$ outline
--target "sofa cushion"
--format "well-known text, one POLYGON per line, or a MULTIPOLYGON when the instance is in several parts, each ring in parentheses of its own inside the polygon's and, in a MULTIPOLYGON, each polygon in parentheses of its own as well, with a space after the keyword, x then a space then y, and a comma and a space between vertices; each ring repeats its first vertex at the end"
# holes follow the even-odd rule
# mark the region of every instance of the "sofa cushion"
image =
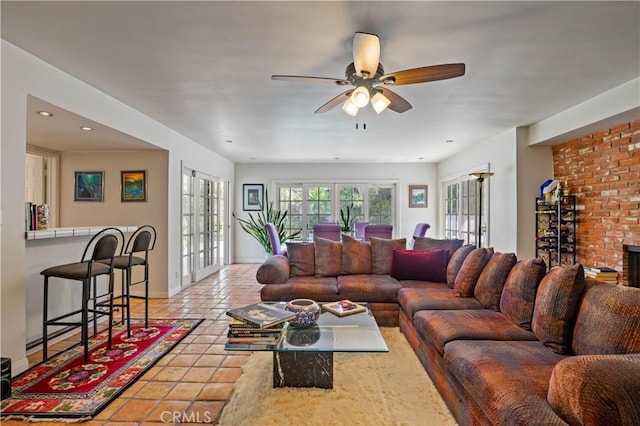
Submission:
POLYGON ((453 288, 457 275, 465 259, 469 253, 475 249, 475 245, 464 245, 457 249, 451 256, 448 262, 447 267, 446 273, 447 283, 450 288, 453 288))
POLYGON ((443 249, 439 249, 427 251, 393 249, 393 256, 391 276, 399 280, 420 280, 438 282, 446 282, 447 251, 443 249))
POLYGON ((547 390, 551 373, 555 365, 566 357, 555 353, 536 341, 523 341, 457 340, 446 344, 444 350, 444 365, 467 392, 487 418, 489 424, 512 425, 558 425, 563 423, 547 402, 547 390))
POLYGON ((500 300, 500 311, 506 315, 518 326, 526 330, 531 330, 531 323, 537 290, 540 282, 546 273, 546 265, 543 259, 537 258, 519 261, 513 266, 506 279, 500 300))
POLYGON ((500 299, 507 276, 517 260, 515 253, 495 253, 489 260, 483 269, 477 281, 474 291, 474 297, 487 308, 498 312, 500 299))
POLYGON ((334 277, 314 277, 301 276, 297 277, 292 277, 284 284, 273 284, 263 286, 261 290, 261 301, 287 301, 299 298, 306 298, 318 301, 333 301, 338 300, 338 290, 337 279, 334 277))
POLYGON ((282 284, 286 283, 290 275, 290 266, 287 257, 280 255, 274 255, 266 259, 259 267, 256 273, 256 279, 259 283, 271 285, 272 284, 282 284))
POLYGON ((342 275, 337 278, 338 286, 338 291, 340 299, 348 299, 353 301, 368 302, 388 302, 397 303, 397 292, 401 287, 398 281, 388 275, 383 275, 368 274, 364 275, 342 275))
POLYGON ((398 301, 403 310, 412 318, 417 311, 424 310, 440 310, 463 309, 484 309, 481 303, 474 298, 459 298, 454 295, 453 291, 443 283, 441 288, 403 288, 398 291, 398 301))
POLYGON ((455 239, 436 239, 428 237, 414 237, 413 250, 419 250, 424 251, 436 249, 443 249, 447 250, 448 258, 450 258, 456 250, 462 246, 465 240, 455 239))
POLYGON ((342 242, 338 242, 326 239, 316 237, 314 240, 315 246, 315 276, 320 277, 336 277, 341 273, 342 267, 342 242))
POLYGON ((613 354, 640 353, 640 289, 610 284, 593 284, 588 286, 582 299, 575 324, 572 345, 573 352, 578 355, 597 354, 613 354))
POLYGON ((343 235, 342 240, 342 274, 371 274, 372 270, 372 252, 370 243, 358 240, 347 235, 343 235))
POLYGON ((372 256, 372 274, 390 274, 392 269, 393 249, 406 249, 406 238, 396 239, 383 239, 371 236, 370 241, 372 256))
POLYGON ((315 273, 315 245, 311 242, 287 242, 287 255, 290 265, 290 277, 299 276, 313 276, 315 273))
POLYGON ((483 269, 493 254, 493 248, 478 247, 471 251, 466 257, 456 277, 453 288, 455 295, 459 297, 469 297, 473 296, 476 283, 483 269))
POLYGON ((554 368, 550 379, 547 398, 551 406, 561 418, 571 425, 640 425, 640 382, 637 377, 640 366, 640 354, 634 355, 595 355, 570 357, 559 362, 554 368))
POLYGON ((542 280, 537 292, 532 321, 532 330, 539 340, 555 352, 562 354, 570 354, 572 336, 577 313, 580 301, 585 288, 584 270, 581 264, 569 266, 557 266, 551 269, 542 280))
POLYGON ((502 313, 484 309, 473 309, 471 310, 424 310, 416 312, 414 316, 414 325, 417 332, 425 342, 435 348, 440 354, 444 354, 444 347, 446 343, 456 340, 537 340, 532 332, 524 330, 516 325, 502 313))

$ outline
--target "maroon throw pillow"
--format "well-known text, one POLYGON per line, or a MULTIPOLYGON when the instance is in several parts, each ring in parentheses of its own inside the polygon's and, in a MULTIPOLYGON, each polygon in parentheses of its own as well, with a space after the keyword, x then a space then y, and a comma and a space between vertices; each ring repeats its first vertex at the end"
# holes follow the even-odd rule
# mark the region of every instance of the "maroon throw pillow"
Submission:
POLYGON ((446 282, 447 250, 440 249, 425 251, 394 249, 393 254, 391 276, 398 280, 418 280, 436 282, 446 282))

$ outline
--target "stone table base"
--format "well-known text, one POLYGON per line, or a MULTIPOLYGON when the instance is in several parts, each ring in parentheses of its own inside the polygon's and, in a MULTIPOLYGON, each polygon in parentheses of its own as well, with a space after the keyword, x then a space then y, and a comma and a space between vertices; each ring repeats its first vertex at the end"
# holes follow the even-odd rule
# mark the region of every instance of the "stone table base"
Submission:
POLYGON ((315 387, 329 389, 333 388, 333 352, 273 352, 273 387, 315 387))

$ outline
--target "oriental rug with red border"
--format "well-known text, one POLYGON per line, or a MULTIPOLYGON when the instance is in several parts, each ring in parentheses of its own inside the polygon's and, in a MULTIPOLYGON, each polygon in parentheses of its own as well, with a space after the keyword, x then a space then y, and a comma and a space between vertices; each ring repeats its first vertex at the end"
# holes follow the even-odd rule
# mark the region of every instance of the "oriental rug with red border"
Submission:
POLYGON ((0 415, 3 419, 16 418, 27 420, 61 419, 84 420, 92 417, 98 413, 141 376, 202 322, 202 319, 149 319, 149 327, 145 329, 143 320, 132 319, 131 334, 129 338, 123 326, 114 326, 111 349, 107 348, 107 330, 90 339, 89 362, 83 363, 83 346, 78 345, 49 359, 46 363, 40 363, 12 380, 12 395, 0 403, 0 415))

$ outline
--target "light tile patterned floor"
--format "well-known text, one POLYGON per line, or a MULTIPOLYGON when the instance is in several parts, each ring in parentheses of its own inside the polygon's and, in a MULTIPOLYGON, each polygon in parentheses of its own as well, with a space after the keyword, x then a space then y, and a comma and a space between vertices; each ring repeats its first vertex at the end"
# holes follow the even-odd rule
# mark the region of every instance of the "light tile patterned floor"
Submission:
MULTIPOLYGON (((150 299, 150 318, 206 318, 197 328, 142 377, 93 419, 81 424, 86 426, 103 425, 143 425, 152 423, 177 424, 205 423, 214 424, 241 373, 241 368, 251 353, 228 352, 224 350, 229 319, 225 314, 227 309, 259 301, 259 292, 261 285, 254 280, 258 265, 248 264, 227 265, 219 272, 206 278, 169 299, 150 299)), ((132 317, 144 317, 143 301, 134 300, 132 304, 132 317)), ((36 353, 28 357, 33 364, 41 362, 41 353, 36 353)), ((1 423, 7 426, 28 423, 11 419, 1 423)), ((69 344, 59 343, 49 351, 53 354, 69 344)), ((59 422, 38 422, 38 426, 50 425, 61 426, 59 422)))

